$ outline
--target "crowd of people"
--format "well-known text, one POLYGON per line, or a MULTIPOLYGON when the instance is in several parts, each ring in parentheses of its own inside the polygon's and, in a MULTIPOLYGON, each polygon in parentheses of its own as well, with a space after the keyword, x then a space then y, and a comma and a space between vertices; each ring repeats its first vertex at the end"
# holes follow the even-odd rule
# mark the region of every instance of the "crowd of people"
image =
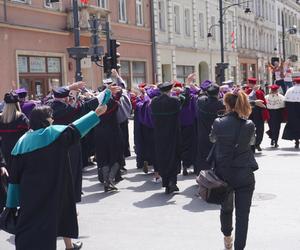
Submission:
POLYGON ((3 110, 0 115, 0 133, 1 139, 0 162, 1 166, 0 210, 7 208, 20 207, 16 233, 16 249, 25 250, 56 249, 56 237, 64 237, 66 249, 81 249, 82 242, 72 243, 71 238, 78 238, 78 227, 76 211, 76 203, 81 201, 82 189, 82 169, 91 164, 97 165, 99 182, 103 183, 104 192, 113 192, 118 190, 117 183, 123 180, 122 175, 126 174, 126 158, 131 155, 129 143, 129 120, 133 115, 134 125, 134 148, 136 156, 136 167, 147 174, 153 166, 153 181, 157 183, 161 182, 166 194, 178 193, 177 178, 178 174, 188 175, 192 173, 198 175, 201 170, 206 170, 211 168, 207 158, 213 146, 216 145, 217 174, 233 187, 221 207, 221 222, 225 245, 228 250, 232 247, 232 215, 234 198, 236 209, 236 231, 234 245, 236 250, 244 249, 246 244, 248 220, 255 181, 253 172, 259 168, 254 157, 255 151, 260 151, 267 121, 269 128, 267 133, 271 140, 271 147, 278 148, 279 135, 282 122, 286 122, 282 138, 286 140, 295 140, 295 148, 299 148, 300 130, 300 78, 293 79, 293 83, 285 89, 279 80, 270 86, 270 93, 266 96, 255 78, 249 78, 245 87, 228 80, 220 86, 208 80, 196 85, 194 73, 188 76, 185 83, 174 81, 155 84, 140 83, 137 87, 129 91, 124 81, 116 70, 112 70, 112 78, 105 79, 97 91, 87 89, 83 81, 54 89, 46 98, 39 102, 26 99, 27 89, 19 89, 5 94, 3 110), (228 156, 236 137, 238 132, 238 149, 230 166, 221 167, 228 156))

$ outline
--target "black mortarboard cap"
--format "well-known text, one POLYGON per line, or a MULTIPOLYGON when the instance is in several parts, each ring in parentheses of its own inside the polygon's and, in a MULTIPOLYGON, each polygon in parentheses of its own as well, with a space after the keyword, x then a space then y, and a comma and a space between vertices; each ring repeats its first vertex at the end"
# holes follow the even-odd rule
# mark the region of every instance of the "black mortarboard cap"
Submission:
POLYGON ((19 98, 17 94, 13 92, 9 92, 11 93, 6 93, 4 96, 4 102, 7 103, 15 103, 19 102, 19 98))
POLYGON ((166 82, 158 84, 158 89, 159 87, 160 91, 165 92, 171 90, 173 86, 173 83, 171 82, 166 82))
POLYGON ((219 85, 216 84, 212 84, 207 90, 208 91, 206 91, 209 96, 217 96, 219 92, 219 85))
POLYGON ((60 87, 56 89, 51 90, 53 91, 53 94, 56 99, 57 98, 65 98, 69 96, 69 92, 70 92, 68 88, 64 87, 60 87))

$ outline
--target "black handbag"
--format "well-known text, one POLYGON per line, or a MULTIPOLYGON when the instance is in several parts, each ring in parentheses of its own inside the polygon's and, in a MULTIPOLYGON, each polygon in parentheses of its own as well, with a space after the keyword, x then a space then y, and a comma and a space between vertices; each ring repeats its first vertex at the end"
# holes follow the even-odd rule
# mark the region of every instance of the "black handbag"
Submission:
POLYGON ((16 232, 16 227, 18 218, 18 214, 19 210, 16 208, 5 208, 1 214, 0 215, 0 230, 2 230, 10 234, 15 234, 16 232))
MULTIPOLYGON (((226 196, 231 189, 229 185, 223 180, 216 175, 215 171, 216 167, 215 154, 216 142, 211 149, 208 156, 206 160, 212 168, 208 170, 202 170, 196 180, 199 186, 198 192, 200 197, 205 201, 209 203, 218 204, 222 204, 225 200, 226 196)), ((238 141, 240 133, 242 123, 240 120, 239 128, 236 132, 234 141, 233 148, 230 161, 225 164, 228 166, 230 166, 234 159, 236 152, 237 147, 238 149, 238 141)))

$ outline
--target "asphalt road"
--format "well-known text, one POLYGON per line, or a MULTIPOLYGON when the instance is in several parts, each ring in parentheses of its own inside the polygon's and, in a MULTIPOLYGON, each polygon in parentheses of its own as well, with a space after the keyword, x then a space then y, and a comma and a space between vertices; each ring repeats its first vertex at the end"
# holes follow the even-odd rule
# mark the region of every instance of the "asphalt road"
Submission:
MULTIPOLYGON (((223 250, 223 237, 220 231, 219 216, 219 206, 207 204, 196 196, 197 188, 195 181, 195 176, 191 175, 184 177, 180 174, 178 185, 180 189, 180 193, 176 195, 166 195, 160 184, 151 182, 152 174, 145 174, 135 168, 135 157, 131 156, 127 161, 128 173, 124 176, 125 180, 118 184, 119 192, 109 194, 103 193, 103 186, 97 182, 96 167, 91 167, 84 174, 83 190, 84 194, 82 201, 78 206, 80 230, 80 239, 84 244, 83 249, 92 250, 198 250, 223 250)), ((256 173, 256 188, 253 199, 250 218, 248 238, 246 250, 300 250, 300 244, 300 160, 300 151, 293 148, 293 142, 279 141, 280 149, 272 149, 269 145, 269 140, 266 136, 263 145, 263 152, 256 155, 260 168, 256 173)), ((14 250, 13 237, 0 231, 0 250, 14 250)), ((58 239, 58 249, 64 249, 63 241, 58 239)))

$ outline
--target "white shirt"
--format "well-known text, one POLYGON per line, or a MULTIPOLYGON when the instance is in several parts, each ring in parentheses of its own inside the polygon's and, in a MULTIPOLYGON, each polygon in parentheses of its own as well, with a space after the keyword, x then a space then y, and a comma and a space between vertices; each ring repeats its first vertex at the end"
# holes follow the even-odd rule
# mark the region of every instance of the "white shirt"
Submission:
POLYGON ((285 100, 284 96, 278 93, 277 94, 273 94, 271 93, 265 97, 267 104, 267 108, 270 109, 274 110, 275 109, 280 109, 285 107, 285 105, 284 100, 285 100))
POLYGON ((300 84, 297 84, 292 87, 288 89, 285 95, 285 101, 288 102, 300 102, 300 84))

